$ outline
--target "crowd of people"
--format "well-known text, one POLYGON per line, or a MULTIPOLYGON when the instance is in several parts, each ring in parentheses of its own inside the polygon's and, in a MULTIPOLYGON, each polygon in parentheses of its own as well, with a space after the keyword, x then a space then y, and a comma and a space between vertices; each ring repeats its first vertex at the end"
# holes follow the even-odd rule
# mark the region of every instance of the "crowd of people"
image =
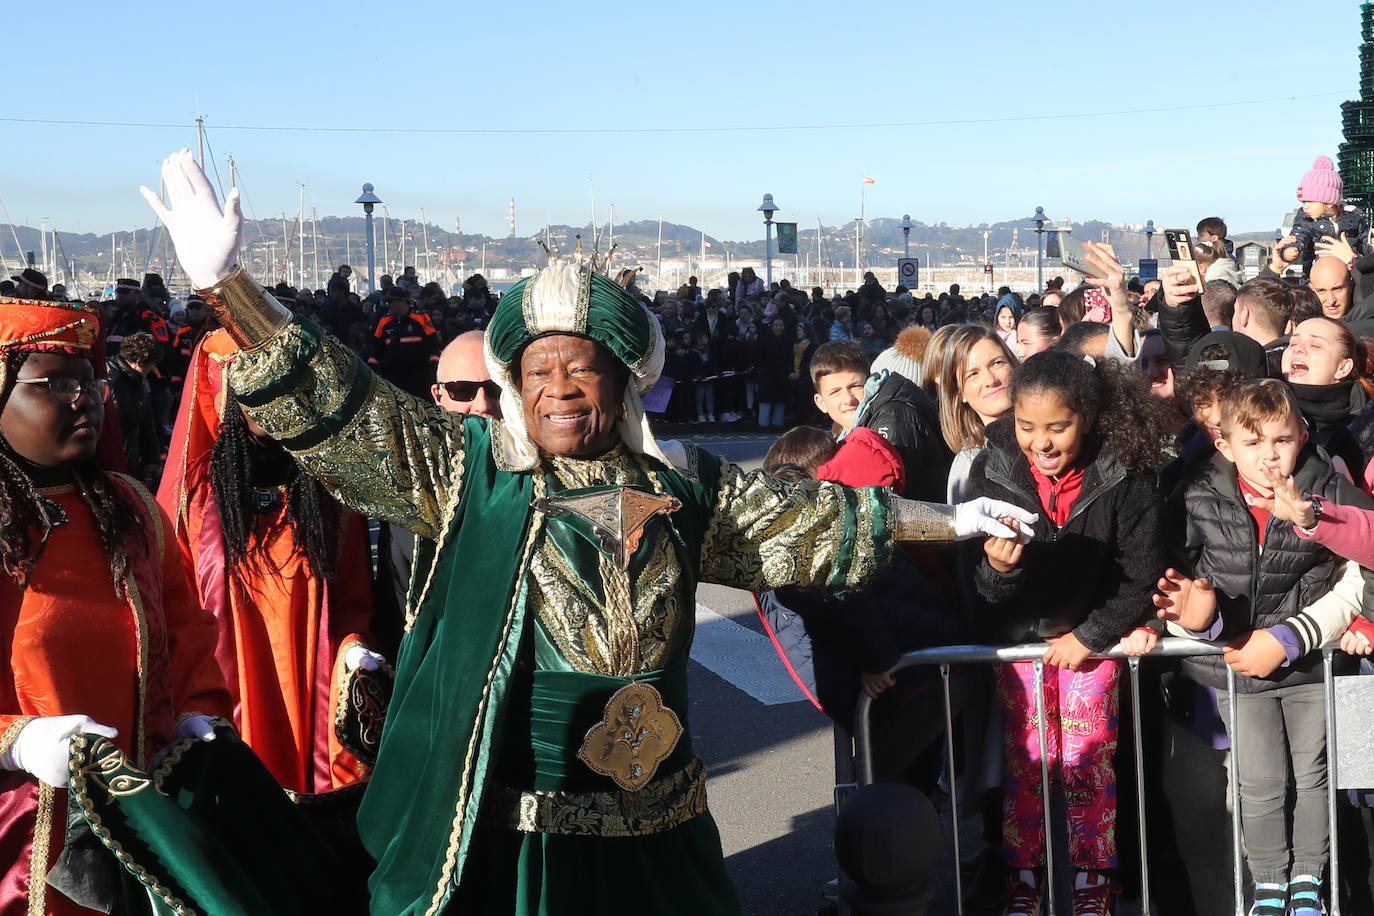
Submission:
MULTIPOLYGON (((1144 282, 1129 277, 1111 246, 1085 242, 1087 272, 1075 288, 1057 278, 1032 296, 888 293, 872 274, 842 296, 766 284, 747 267, 718 290, 689 283, 654 295, 560 257, 498 298, 476 274, 455 297, 409 270, 364 298, 342 265, 322 291, 261 288, 237 264, 237 193, 221 204, 187 153, 163 163, 169 203, 146 191, 198 293, 176 304, 157 275, 117 282, 112 302, 70 303, 35 270, 0 285, 0 651, 15 677, 0 685, 0 848, 8 849, 0 912, 107 912, 131 875, 169 905, 239 908, 262 884, 188 881, 176 856, 156 858, 117 834, 141 825, 129 786, 175 779, 178 768, 242 742, 292 798, 347 798, 368 868, 339 877, 355 908, 387 913, 596 911, 630 895, 653 913, 737 913, 687 721, 686 657, 697 581, 749 588, 782 659, 812 703, 846 727, 861 693, 872 697, 877 778, 980 799, 985 829, 969 909, 1035 916, 1047 888, 1041 760, 1064 790, 1074 914, 1104 916, 1134 877, 1122 853, 1157 861, 1159 913, 1205 913, 1193 890, 1206 863, 1184 859, 1164 800, 1151 796, 1149 848, 1132 850, 1122 832, 1121 664, 1103 653, 1149 654, 1167 634, 1225 647, 1150 675, 1169 689, 1140 695, 1146 729, 1168 720, 1237 760, 1250 915, 1317 916, 1339 894, 1346 912, 1374 912, 1368 867, 1329 885, 1330 848, 1374 849, 1354 798, 1328 823, 1321 647, 1339 645, 1336 670, 1353 674, 1374 648, 1374 254, 1331 169, 1319 160, 1299 191, 1305 213, 1260 276, 1241 284, 1221 218, 1198 223, 1198 258, 1144 282), (1043 710, 1031 661, 957 672, 953 694, 963 748, 955 772, 945 770, 943 701, 921 670, 891 672, 903 651, 962 643, 1044 643, 1043 710), (780 430, 759 472, 746 473, 685 441, 655 439, 652 422, 735 423, 780 430), (109 849, 110 882, 61 879, 84 819, 109 849)), ((228 832, 224 815, 189 802, 168 831, 228 832)), ((1150 740, 1143 763, 1150 780, 1205 780, 1172 770, 1162 741, 1150 740)))

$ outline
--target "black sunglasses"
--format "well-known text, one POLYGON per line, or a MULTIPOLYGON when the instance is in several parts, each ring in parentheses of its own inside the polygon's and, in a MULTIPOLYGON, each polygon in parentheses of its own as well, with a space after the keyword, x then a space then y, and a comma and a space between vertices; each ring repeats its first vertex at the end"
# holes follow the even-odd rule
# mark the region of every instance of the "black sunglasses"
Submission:
POLYGON ((437 383, 453 401, 469 402, 475 399, 479 390, 484 391, 488 399, 492 401, 499 400, 501 393, 501 386, 493 380, 475 381, 456 380, 437 383))

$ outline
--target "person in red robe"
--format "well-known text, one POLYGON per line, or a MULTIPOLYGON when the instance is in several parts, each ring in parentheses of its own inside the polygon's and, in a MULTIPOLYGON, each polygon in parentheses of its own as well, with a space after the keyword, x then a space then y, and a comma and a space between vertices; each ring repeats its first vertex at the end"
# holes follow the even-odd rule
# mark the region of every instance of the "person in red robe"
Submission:
POLYGON ((11 676, 0 676, 0 915, 91 913, 48 885, 45 876, 62 851, 66 826, 69 747, 72 734, 89 733, 110 737, 133 766, 146 767, 175 739, 212 739, 211 719, 230 715, 231 706, 221 673, 213 663, 215 621, 197 603, 167 518, 144 487, 128 476, 105 471, 98 460, 109 392, 101 353, 101 314, 95 309, 75 304, 0 298, 0 597, 0 662, 11 676))
POLYGON ((193 352, 158 501, 173 519, 174 535, 192 572, 200 601, 219 623, 216 657, 233 696, 233 722, 243 738, 285 788, 302 793, 320 793, 362 781, 367 768, 339 743, 334 726, 346 673, 360 665, 374 670, 386 660, 368 649, 372 608, 369 547, 365 519, 332 501, 317 481, 300 471, 293 459, 244 416, 222 378, 237 349, 222 330, 205 336, 193 352))

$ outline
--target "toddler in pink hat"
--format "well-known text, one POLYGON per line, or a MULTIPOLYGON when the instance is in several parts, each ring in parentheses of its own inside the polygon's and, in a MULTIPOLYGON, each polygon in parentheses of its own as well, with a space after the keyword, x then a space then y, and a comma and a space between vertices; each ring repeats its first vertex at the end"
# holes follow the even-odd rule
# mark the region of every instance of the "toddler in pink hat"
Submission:
POLYGON ((1302 260, 1304 277, 1308 274, 1317 256, 1316 245, 1324 237, 1340 239, 1343 235, 1356 256, 1369 252, 1367 223, 1359 208, 1343 204, 1343 182, 1331 159, 1320 155, 1303 177, 1297 191, 1298 198, 1302 203, 1302 211, 1295 219, 1292 232, 1298 243, 1298 257, 1302 260))

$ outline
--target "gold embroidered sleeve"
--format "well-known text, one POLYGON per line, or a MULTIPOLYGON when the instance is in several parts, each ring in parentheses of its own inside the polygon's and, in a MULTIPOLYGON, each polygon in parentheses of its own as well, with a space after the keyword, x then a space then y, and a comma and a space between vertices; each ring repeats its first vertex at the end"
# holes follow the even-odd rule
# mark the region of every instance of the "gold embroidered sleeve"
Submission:
POLYGON ((786 482, 759 471, 748 473, 721 459, 720 485, 701 553, 701 579, 759 592, 788 585, 836 590, 858 588, 889 558, 892 547, 890 490, 877 487, 850 489, 834 483, 815 481, 786 482))
POLYGON ((359 513, 403 526, 424 538, 437 538, 459 494, 465 433, 459 418, 408 395, 374 375, 352 351, 311 324, 296 320, 277 331, 266 343, 253 350, 242 350, 229 369, 228 381, 249 415, 345 504, 359 513))

